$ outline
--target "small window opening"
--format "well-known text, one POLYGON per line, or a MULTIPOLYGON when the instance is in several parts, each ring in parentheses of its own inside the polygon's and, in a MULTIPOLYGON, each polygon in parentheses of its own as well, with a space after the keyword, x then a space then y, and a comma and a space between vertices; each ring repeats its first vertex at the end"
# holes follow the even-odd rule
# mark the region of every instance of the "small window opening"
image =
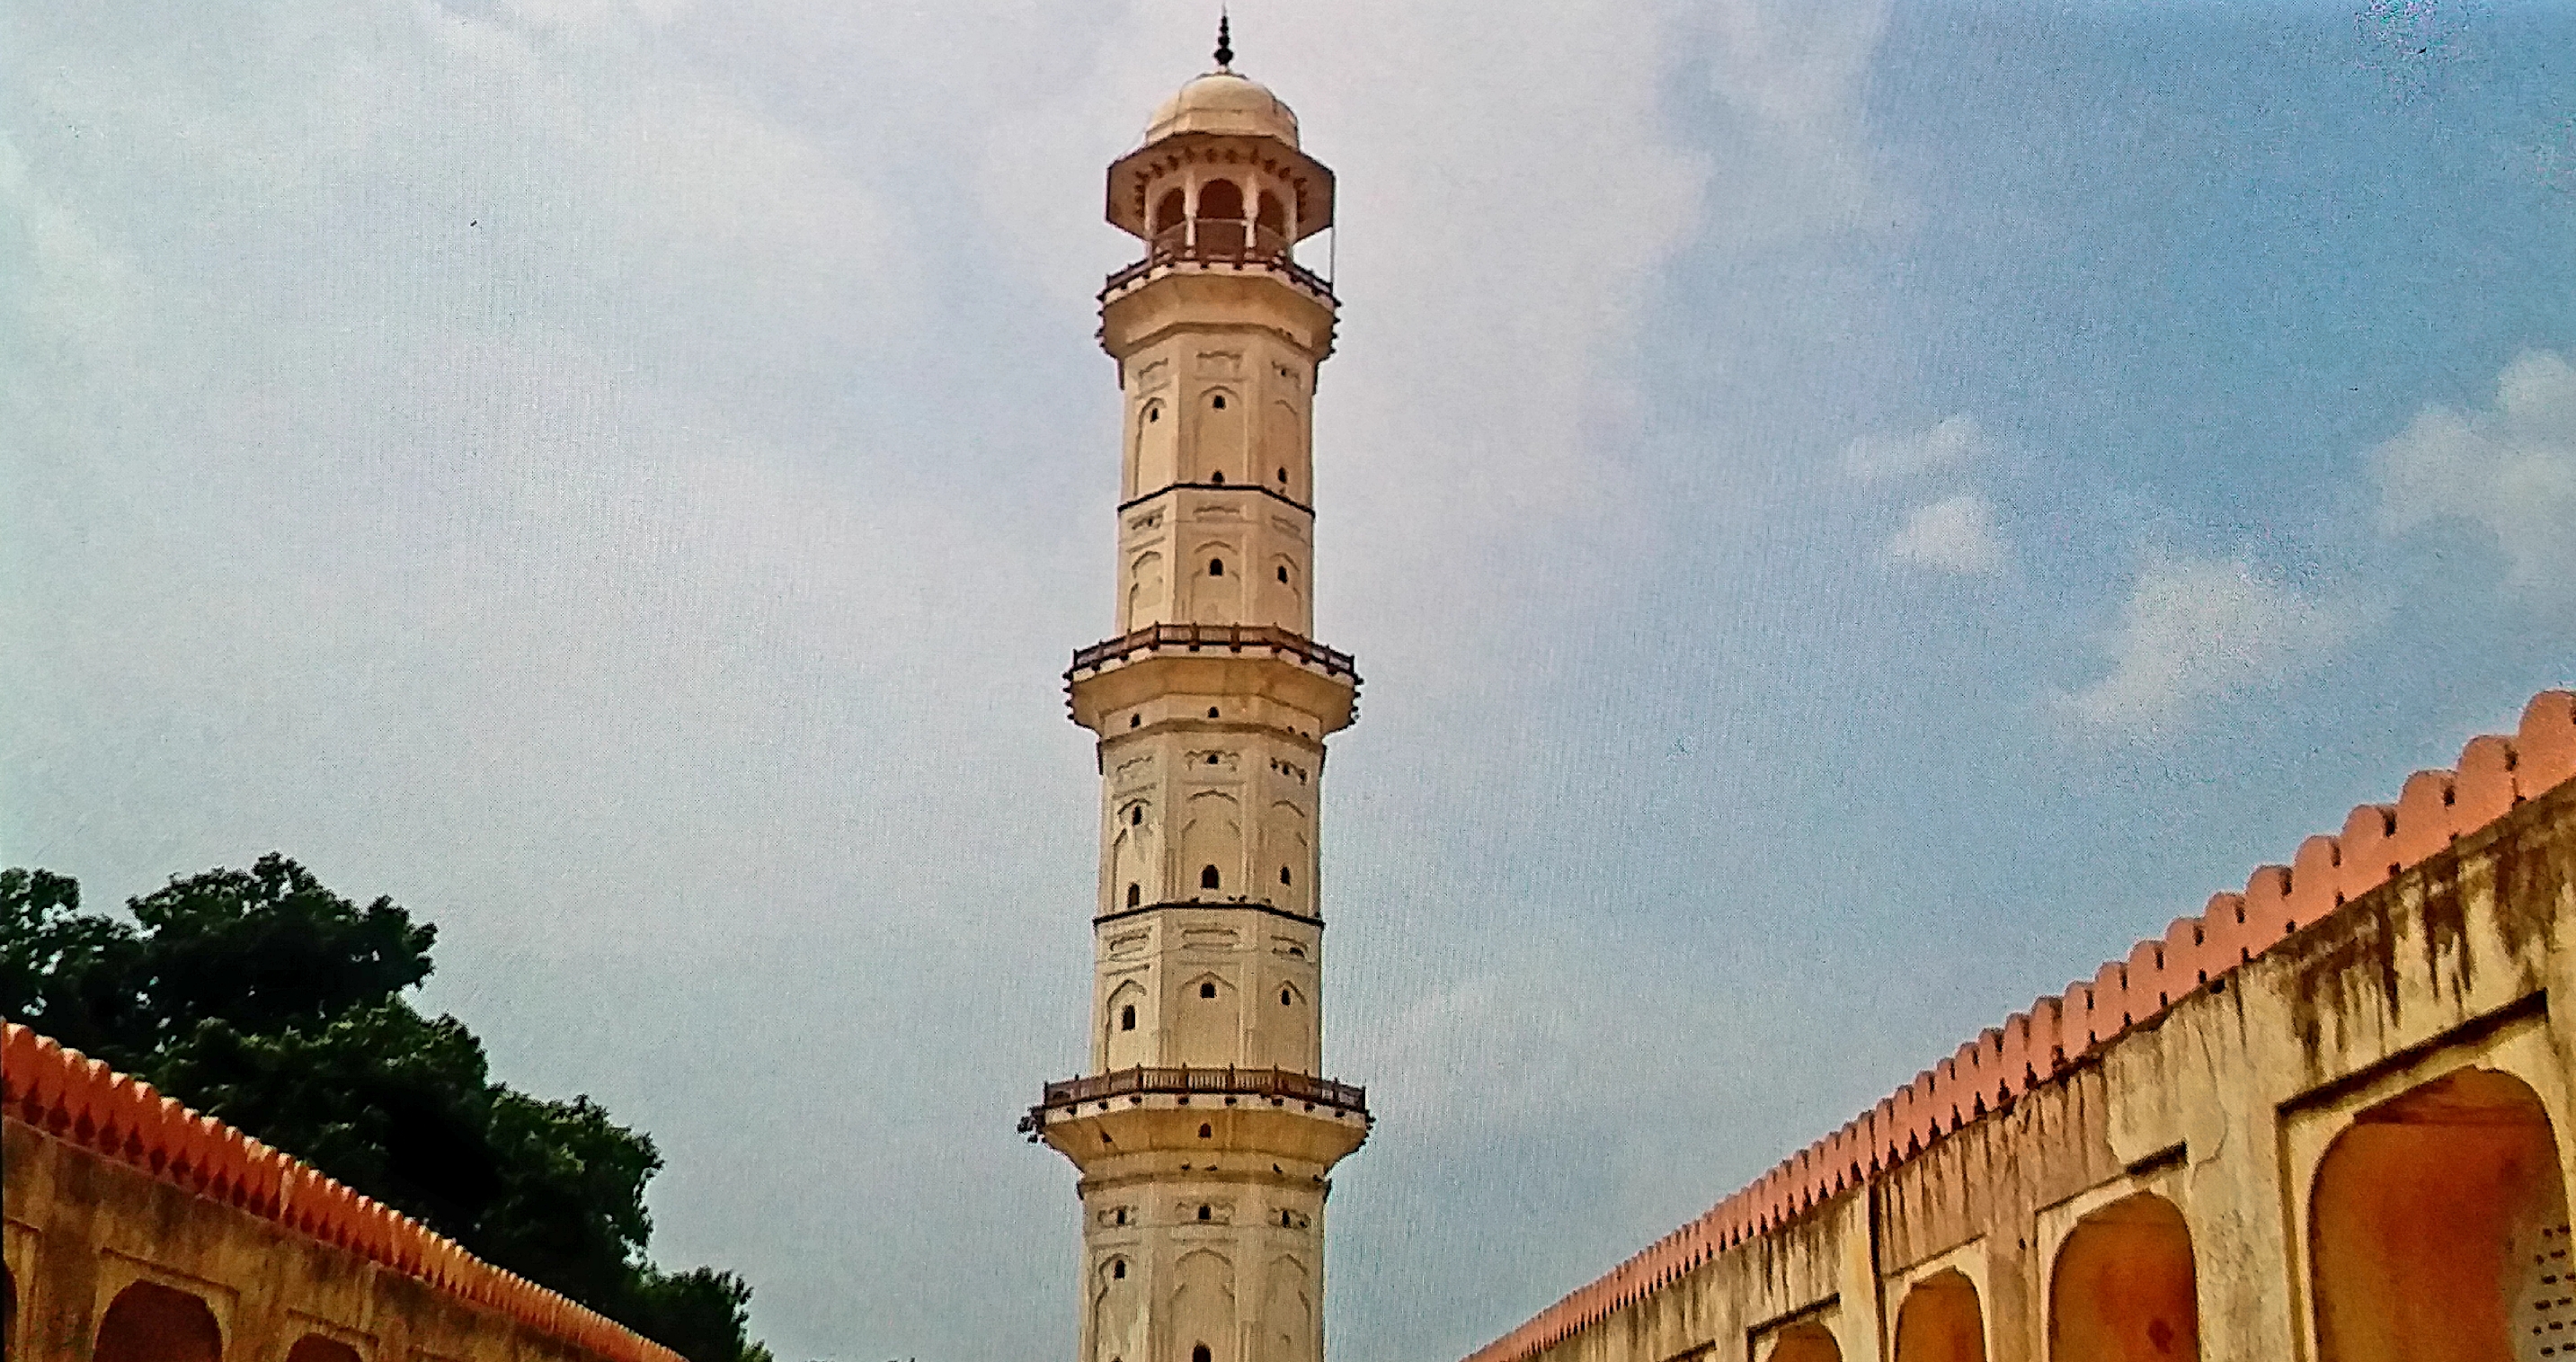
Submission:
POLYGON ((1223 485, 1226 480, 1222 470, 1216 470, 1211 475, 1211 483, 1214 485, 1223 485))
POLYGON ((1199 996, 1203 999, 1213 999, 1217 997, 1217 988, 1213 982, 1202 982, 1199 986, 1199 996))
POLYGON ((1283 466, 1278 468, 1276 473, 1277 481, 1284 485, 1288 482, 1288 470, 1283 466))
POLYGON ((1159 421, 1160 410, 1159 405, 1149 404, 1145 411, 1145 418, 1148 423, 1154 423, 1159 421))
POLYGON ((1292 992, 1286 988, 1282 988, 1280 995, 1280 1003, 1284 1006, 1288 1006, 1293 1005, 1292 1000, 1292 992))
MULTIPOLYGON (((1206 1344, 1198 1344, 1193 1347, 1191 1362, 1212 1362, 1212 1353, 1206 1344)), ((1203 1213, 1202 1218, 1206 1218, 1203 1213)))
POLYGON ((1115 1212, 1115 1221, 1117 1225, 1123 1226, 1127 1223, 1128 1213, 1126 1208, 1122 1207, 1115 1212))
POLYGON ((1211 559, 1209 563, 1208 575, 1212 577, 1222 577, 1225 572, 1224 565, 1221 559, 1211 559))
POLYGON ((1138 883, 1132 882, 1127 885, 1125 900, 1125 906, 1131 908, 1141 906, 1141 889, 1138 883))
MULTIPOLYGON (((1197 1209, 1197 1219, 1201 1221, 1209 1221, 1212 1217, 1212 1207, 1203 1203, 1197 1209)), ((1204 1344, 1194 1352, 1194 1356, 1204 1362, 1206 1351, 1204 1344)))
POLYGON ((1220 718, 1220 708, 1211 706, 1207 712, 1208 719, 1216 719, 1220 718))
POLYGON ((1290 579, 1288 570, 1286 566, 1282 565, 1276 569, 1277 580, 1283 584, 1288 583, 1290 579))
POLYGON ((1121 1031, 1133 1031, 1135 1027, 1135 1007, 1131 1004, 1122 1006, 1120 1014, 1119 1026, 1121 1031))
POLYGON ((1131 826, 1140 826, 1142 819, 1142 805, 1131 806, 1130 815, 1131 826))
POLYGON ((1216 889, 1221 888, 1221 877, 1218 868, 1213 865, 1205 865, 1202 870, 1200 878, 1200 887, 1204 889, 1216 889))
MULTIPOLYGON (((1123 1279, 1126 1275, 1126 1264, 1121 1260, 1113 1263, 1112 1275, 1114 1279, 1123 1279)), ((1125 1223, 1121 1215, 1120 1224, 1125 1223)))
POLYGON ((1225 395, 1219 394, 1211 397, 1211 408, 1217 410, 1225 410, 1227 405, 1225 395))
POLYGON ((1211 766, 1219 764, 1219 755, 1215 753, 1210 753, 1206 759, 1206 764, 1211 766))
POLYGON ((1291 1211, 1283 1209, 1280 1213, 1280 1225, 1293 1228, 1293 1216, 1291 1211))
POLYGON ((1280 870, 1279 881, 1283 886, 1290 885, 1292 881, 1290 868, 1283 865, 1280 870))
POLYGON ((1131 729, 1141 726, 1141 713, 1133 713, 1130 718, 1130 723, 1131 729))
POLYGON ((1203 1122, 1199 1129, 1199 1138, 1204 1139, 1212 1139, 1212 1125, 1203 1122))

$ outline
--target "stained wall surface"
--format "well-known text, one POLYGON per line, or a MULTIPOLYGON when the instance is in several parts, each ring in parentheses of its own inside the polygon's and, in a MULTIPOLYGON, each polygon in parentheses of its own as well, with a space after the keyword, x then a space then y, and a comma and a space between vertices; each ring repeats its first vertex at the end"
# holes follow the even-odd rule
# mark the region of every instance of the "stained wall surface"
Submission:
POLYGON ((2311 838, 2290 867, 2270 867, 2095 976, 1985 1032, 1887 1100, 1476 1355, 1469 1362, 1670 1362, 1692 1358, 2175 1362, 2535 1362, 2576 1357, 2576 1259, 2571 1259, 2568 1190, 2576 1174, 2576 695, 2549 691, 2533 701, 2517 734, 2472 741, 2457 770, 2418 773, 2395 805, 2363 805, 2337 836, 2311 838))
POLYGON ((454 1245, 293 1161, 17 1026, 9 1026, 6 1049, 5 1186, 6 1356, 46 1362, 681 1362, 677 1355, 551 1292, 474 1259, 454 1245))

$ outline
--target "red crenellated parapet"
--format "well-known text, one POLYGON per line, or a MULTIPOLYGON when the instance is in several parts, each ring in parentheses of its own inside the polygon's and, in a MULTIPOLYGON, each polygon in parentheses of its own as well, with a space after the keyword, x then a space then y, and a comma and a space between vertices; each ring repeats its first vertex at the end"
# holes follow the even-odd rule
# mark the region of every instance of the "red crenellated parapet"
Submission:
POLYGON ((12 1119, 219 1204, 236 1208, 317 1241, 334 1245, 613 1362, 682 1362, 679 1355, 551 1291, 540 1289, 467 1253, 450 1240, 224 1124, 186 1108, 145 1084, 12 1022, 0 1028, 0 1111, 12 1119))
MULTIPOLYGON (((2511 811, 2517 805, 2576 777, 2576 691, 2551 690, 2531 699, 2513 736, 2476 736, 2464 746, 2456 769, 2419 771, 2406 781, 2395 803, 2358 805, 2337 834, 2310 836, 2289 865, 2255 869, 2242 893, 2215 893, 2198 916, 2175 919, 2160 937, 2140 940, 2127 955, 1971 1040, 1848 1124, 1774 1166, 1686 1227, 1703 1231, 1710 1254, 1777 1229, 1851 1187, 1850 1165, 1877 1174, 1913 1158, 1964 1125, 2004 1105, 2272 947, 2511 811)), ((1676 1234, 1654 1244, 1469 1357, 1465 1362, 1521 1362, 1573 1335, 1703 1260, 1697 1238, 1676 1234)))

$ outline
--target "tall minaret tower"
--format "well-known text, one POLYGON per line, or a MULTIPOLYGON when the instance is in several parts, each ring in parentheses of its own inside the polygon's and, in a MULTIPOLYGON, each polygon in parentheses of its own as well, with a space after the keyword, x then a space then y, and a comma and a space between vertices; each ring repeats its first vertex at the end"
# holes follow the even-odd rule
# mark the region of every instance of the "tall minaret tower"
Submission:
POLYGON ((1111 276, 1102 294, 1102 344, 1118 365, 1123 398, 1115 638, 1076 653, 1068 678, 1072 718, 1098 735, 1102 823, 1087 1075, 1048 1086, 1022 1128, 1074 1161, 1084 1219, 1079 1362, 1320 1362, 1324 1209, 1330 1169, 1369 1132, 1364 1090, 1321 1078, 1320 784, 1326 736, 1352 723, 1359 681, 1349 656, 1312 643, 1311 403, 1318 366, 1331 351, 1337 306, 1326 282, 1292 261, 1293 244, 1332 223, 1332 173, 1300 151, 1296 117, 1263 86, 1234 73, 1222 26, 1214 71, 1191 81, 1154 113, 1141 145, 1109 169, 1107 219, 1147 243, 1143 259, 1111 276))

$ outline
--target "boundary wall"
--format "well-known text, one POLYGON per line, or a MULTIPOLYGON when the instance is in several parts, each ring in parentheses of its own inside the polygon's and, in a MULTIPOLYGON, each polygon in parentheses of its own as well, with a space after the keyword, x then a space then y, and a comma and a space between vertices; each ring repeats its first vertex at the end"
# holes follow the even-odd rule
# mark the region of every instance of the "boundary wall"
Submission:
POLYGON ((185 1362, 457 1362, 683 1362, 679 1355, 550 1290, 474 1257, 450 1240, 230 1126, 156 1093, 151 1086, 19 1025, 7 1024, 0 1040, 0 1089, 5 1089, 5 1243, 8 1356, 74 1362, 130 1356, 185 1362), (110 1318, 137 1283, 158 1304, 147 1329, 119 1342, 108 1338, 110 1318), (212 1323, 213 1352, 163 1337, 196 1329, 190 1307, 169 1293, 199 1301, 212 1323))
MULTIPOLYGON (((2454 769, 2417 772, 2392 803, 2356 807, 2337 834, 2308 837, 2288 866, 2270 866, 2067 989, 1987 1029, 1857 1117, 1474 1354, 1466 1362, 1526 1362, 1551 1357, 1660 1362, 1693 1357, 1958 1359, 2168 1355, 2165 1344, 2127 1354, 2057 1347, 2045 1253, 2084 1211, 2142 1191, 2185 1208, 2182 1301, 2212 1327, 2187 1355, 2301 1358, 2409 1356, 2402 1347, 2332 1346, 2323 1323, 2268 1317, 2276 1301, 2321 1320, 2307 1258, 2323 1264, 2307 1180, 2321 1151, 2300 1113, 2345 1108, 2406 1074, 2421 1076, 2519 1035, 2519 1061, 2494 1060, 2554 1113, 2559 1177, 2568 1175, 2576 1042, 2576 872, 2576 693, 2549 690, 2528 703, 2516 734, 2473 738, 2454 769), (1949 1258, 1978 1318, 1976 1348, 1946 1351, 1897 1339, 1908 1290, 1949 1258), (1814 1326, 1805 1352, 1779 1331, 1814 1326), (2262 1340, 2230 1346, 2227 1328, 2262 1340)), ((2532 1326, 2552 1357, 2576 1358, 2576 1314, 2532 1326)), ((2573 1281, 2560 1188, 2554 1282, 2573 1281)))

